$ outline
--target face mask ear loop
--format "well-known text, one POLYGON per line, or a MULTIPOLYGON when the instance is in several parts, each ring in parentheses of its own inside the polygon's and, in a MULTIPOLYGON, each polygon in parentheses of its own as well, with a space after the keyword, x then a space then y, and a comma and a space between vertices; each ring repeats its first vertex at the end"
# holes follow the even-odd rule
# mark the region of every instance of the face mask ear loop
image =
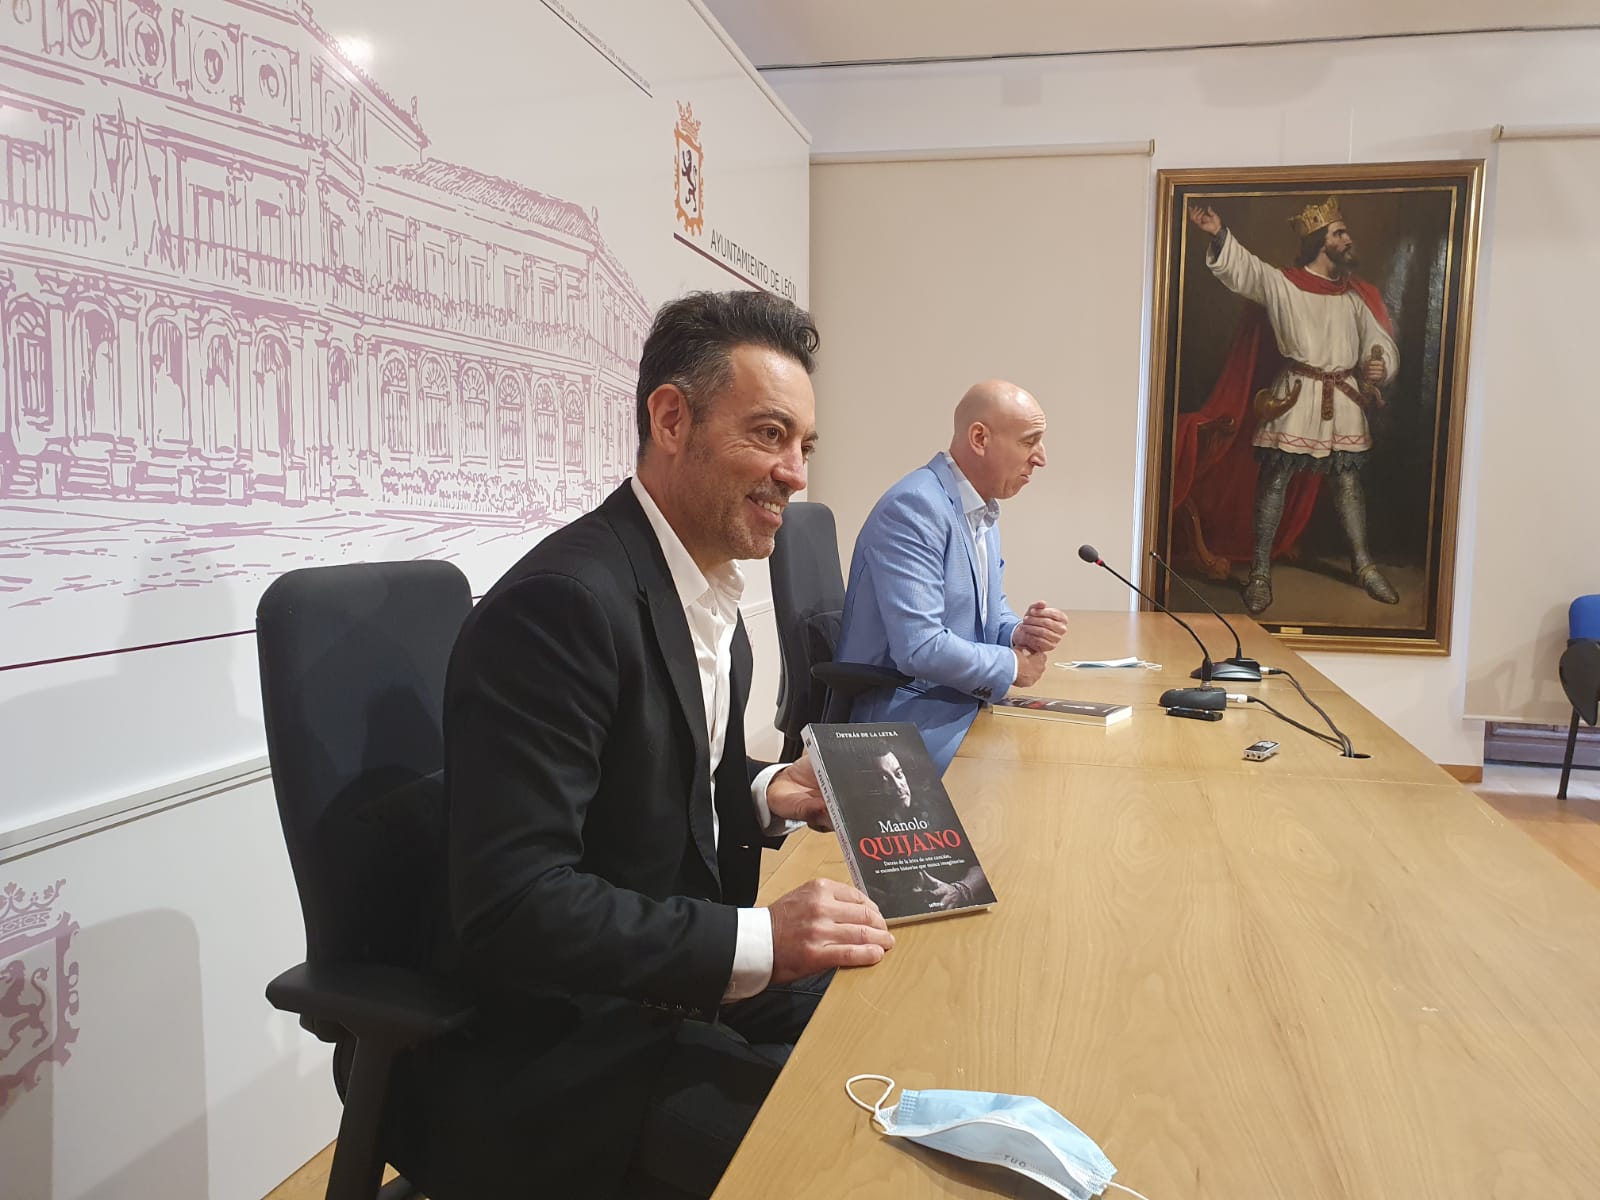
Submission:
POLYGON ((882 1116, 882 1110, 884 1103, 897 1085, 891 1077, 875 1074, 861 1074, 849 1078, 844 1086, 847 1095, 855 1105, 872 1114, 874 1124, 882 1131, 887 1132, 887 1126, 882 1116), (884 1088, 876 1102, 870 1104, 860 1099, 853 1091, 853 1085, 862 1080, 871 1080, 885 1084, 884 1088))
POLYGON ((1140 1193, 1119 1183, 1112 1181, 1107 1185, 1111 1188, 1115 1188, 1126 1193, 1130 1196, 1134 1197, 1138 1200, 1149 1200, 1140 1193))

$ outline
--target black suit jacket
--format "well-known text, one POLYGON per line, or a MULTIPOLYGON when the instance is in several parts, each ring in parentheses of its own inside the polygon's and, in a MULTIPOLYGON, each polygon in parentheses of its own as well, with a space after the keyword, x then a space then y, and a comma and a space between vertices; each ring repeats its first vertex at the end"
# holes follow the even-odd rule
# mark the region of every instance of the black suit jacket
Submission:
POLYGON ((730 715, 715 791, 721 839, 714 841, 706 721, 691 634, 659 542, 627 482, 597 509, 543 540, 499 580, 468 617, 451 658, 444 711, 451 904, 459 951, 485 1013, 474 1035, 411 1057, 389 1143, 405 1157, 390 1159, 438 1196, 521 1193, 561 1178, 599 1197, 628 1160, 655 1073, 681 1016, 712 1018, 732 972, 738 907, 754 904, 763 842, 749 794, 756 765, 746 759, 742 724, 752 658, 742 623, 734 635, 730 715))

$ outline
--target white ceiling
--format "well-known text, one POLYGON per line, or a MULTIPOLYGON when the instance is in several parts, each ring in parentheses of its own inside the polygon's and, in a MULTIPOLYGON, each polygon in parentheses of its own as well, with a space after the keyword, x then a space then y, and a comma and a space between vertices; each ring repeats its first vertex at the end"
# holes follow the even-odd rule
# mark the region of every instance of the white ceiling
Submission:
POLYGON ((757 67, 896 60, 1185 47, 1482 30, 1600 24, 1600 0, 1075 0, 705 0, 706 4, 757 67))

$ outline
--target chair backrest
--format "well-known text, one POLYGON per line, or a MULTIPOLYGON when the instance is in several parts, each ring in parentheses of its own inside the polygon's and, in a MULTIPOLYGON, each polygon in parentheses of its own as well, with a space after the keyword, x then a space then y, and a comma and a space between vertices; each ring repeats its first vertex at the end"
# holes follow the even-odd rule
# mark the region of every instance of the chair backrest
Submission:
POLYGON ((456 637, 473 601, 461 570, 445 562, 417 561, 343 565, 290 571, 269 586, 259 602, 256 623, 266 737, 280 819, 301 902, 309 962, 374 962, 421 968, 438 965, 449 939, 444 883, 445 840, 442 710, 446 666, 456 637))
POLYGON ((1569 605, 1569 640, 1582 640, 1600 641, 1600 595, 1593 594, 1578 597, 1569 605))
POLYGON ((827 689, 812 678, 811 669, 816 663, 832 661, 846 591, 839 561, 836 525, 830 509, 817 502, 793 502, 787 505, 770 560, 774 613, 780 647, 781 675, 777 727, 789 739, 798 739, 803 726, 821 717, 827 689))
POLYGON ((1587 724, 1594 726, 1600 718, 1600 642, 1586 639, 1573 640, 1563 653, 1558 664, 1559 677, 1569 702, 1587 724))

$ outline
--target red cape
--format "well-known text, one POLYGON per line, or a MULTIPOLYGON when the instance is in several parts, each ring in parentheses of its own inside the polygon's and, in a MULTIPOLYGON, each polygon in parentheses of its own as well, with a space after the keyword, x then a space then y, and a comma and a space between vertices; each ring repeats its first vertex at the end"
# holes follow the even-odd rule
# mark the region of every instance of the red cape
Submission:
MULTIPOLYGON (((1172 548, 1212 578, 1227 578, 1233 561, 1250 561, 1254 550, 1254 500, 1258 469, 1252 439, 1258 423, 1253 404, 1254 395, 1273 380, 1284 363, 1264 308, 1249 301, 1210 396, 1200 409, 1176 417, 1172 485, 1172 548)), ((1273 559, 1293 554, 1314 508, 1321 476, 1311 472, 1297 472, 1291 480, 1272 552, 1273 559)), ((1301 268, 1288 268, 1282 274, 1303 291, 1329 296, 1354 291, 1388 332, 1393 332, 1392 321, 1375 286, 1353 275, 1336 283, 1301 268)))

